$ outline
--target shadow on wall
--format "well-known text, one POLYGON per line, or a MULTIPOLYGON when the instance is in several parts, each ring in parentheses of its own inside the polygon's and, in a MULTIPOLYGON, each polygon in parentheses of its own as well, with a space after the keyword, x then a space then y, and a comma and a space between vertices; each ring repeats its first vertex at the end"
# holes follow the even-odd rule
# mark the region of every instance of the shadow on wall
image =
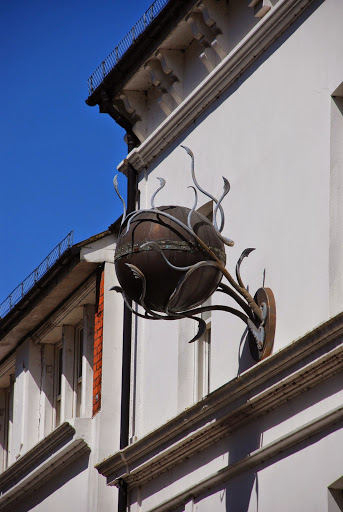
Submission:
MULTIPOLYGON (((322 439, 343 428, 343 422, 341 421, 325 429, 319 433, 292 447, 259 464, 255 467, 236 475, 229 481, 221 485, 216 487, 197 497, 194 503, 199 503, 203 500, 218 493, 225 494, 225 508, 219 508, 228 512, 245 512, 252 511, 259 512, 259 492, 258 473, 264 469, 275 464, 284 459, 305 449, 309 446, 317 443, 322 439)), ((183 508, 173 510, 172 512, 180 512, 185 510, 184 505, 183 508)))
POLYGON ((246 328, 242 336, 239 344, 238 359, 238 375, 239 375, 250 368, 256 364, 256 361, 252 358, 249 345, 248 338, 248 329, 246 328))
MULTIPOLYGON (((218 492, 225 495, 224 501, 217 511, 236 512, 248 512, 249 509, 258 512, 259 488, 258 473, 263 469, 270 466, 287 457, 319 441, 342 427, 342 421, 274 456, 261 463, 257 463, 254 467, 247 468, 245 464, 241 465, 239 463, 247 458, 262 446, 266 444, 264 440, 264 433, 282 424, 301 412, 335 394, 343 389, 343 374, 341 372, 294 398, 291 403, 287 402, 252 422, 232 431, 224 438, 217 443, 209 446, 192 457, 186 459, 181 463, 159 477, 155 478, 148 482, 142 487, 140 497, 142 502, 165 487, 169 486, 202 467, 219 458, 229 456, 227 467, 230 471, 226 482, 214 487, 199 495, 194 499, 194 503, 199 503, 203 500, 214 495, 218 492)), ((184 504, 181 508, 171 509, 175 512, 185 511, 184 504)), ((207 510, 199 505, 199 511, 207 510)), ((277 436, 285 431, 281 430, 277 436)))
MULTIPOLYGON (((60 505, 62 510, 68 512, 74 510, 71 505, 67 506, 68 500, 68 493, 75 492, 75 488, 73 485, 73 479, 75 478, 88 468, 89 460, 89 453, 85 453, 70 464, 63 468, 50 479, 48 481, 38 480, 36 486, 22 496, 20 502, 15 504, 11 503, 8 508, 4 509, 4 512, 27 512, 35 508, 38 512, 59 510, 60 505), (51 502, 44 504, 43 502, 55 493, 57 495, 52 498, 57 507, 51 510, 51 502), (67 485, 69 482, 72 487, 62 491, 63 486, 67 485), (61 490, 61 495, 58 494, 61 490)), ((83 493, 85 496, 85 488, 83 487, 83 493)))

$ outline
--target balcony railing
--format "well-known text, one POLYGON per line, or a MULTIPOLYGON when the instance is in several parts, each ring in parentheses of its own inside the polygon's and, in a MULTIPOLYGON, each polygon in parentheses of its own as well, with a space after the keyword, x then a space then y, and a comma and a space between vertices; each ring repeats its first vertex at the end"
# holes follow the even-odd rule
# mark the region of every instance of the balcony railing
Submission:
POLYGON ((114 49, 97 68, 90 77, 87 82, 89 95, 91 95, 95 89, 99 86, 104 79, 117 64, 126 52, 157 16, 168 3, 171 0, 155 0, 149 8, 117 46, 114 49))
POLYGON ((47 256, 30 275, 15 288, 10 294, 0 305, 0 318, 2 318, 9 313, 9 312, 43 276, 47 272, 66 250, 73 246, 73 230, 47 255, 47 256))

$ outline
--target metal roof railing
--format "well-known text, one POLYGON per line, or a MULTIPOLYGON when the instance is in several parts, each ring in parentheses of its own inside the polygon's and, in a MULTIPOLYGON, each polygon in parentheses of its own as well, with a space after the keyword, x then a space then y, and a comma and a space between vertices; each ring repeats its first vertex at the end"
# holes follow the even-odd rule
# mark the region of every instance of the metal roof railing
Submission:
POLYGON ((29 276, 16 287, 0 305, 0 318, 6 316, 9 312, 44 275, 54 264, 66 250, 72 247, 73 243, 73 230, 47 255, 47 256, 29 276))
POLYGON ((137 22, 123 39, 96 69, 87 81, 89 94, 90 96, 120 60, 126 52, 157 16, 168 3, 171 0, 155 0, 149 8, 137 22))

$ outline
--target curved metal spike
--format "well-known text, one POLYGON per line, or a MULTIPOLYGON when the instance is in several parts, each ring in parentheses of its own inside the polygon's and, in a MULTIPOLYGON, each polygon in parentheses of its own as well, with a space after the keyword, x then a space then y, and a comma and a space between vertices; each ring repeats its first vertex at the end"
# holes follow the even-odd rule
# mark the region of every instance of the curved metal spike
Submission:
POLYGON ((194 320, 198 322, 199 326, 198 325, 198 330, 197 334, 187 343, 193 343, 199 339, 205 334, 206 330, 206 322, 201 318, 196 317, 192 316, 186 316, 186 318, 189 318, 194 320))
MULTIPOLYGON (((195 316, 194 317, 192 312, 188 314, 188 311, 184 314, 180 315, 166 316, 159 315, 151 311, 152 317, 146 314, 144 315, 133 309, 128 299, 122 289, 118 286, 115 286, 110 289, 122 294, 125 303, 131 312, 135 315, 141 318, 151 320, 179 320, 183 318, 189 318, 195 321, 199 324, 198 332, 188 343, 192 343, 202 337, 206 330, 206 325, 205 321, 201 318, 195 316)), ((196 310, 193 310, 196 312, 194 314, 198 314, 196 310)))
MULTIPOLYGON (((230 183, 223 175, 224 185, 223 192, 218 201, 218 202, 215 207, 213 215, 213 223, 216 229, 216 231, 222 231, 222 229, 220 230, 217 225, 216 217, 218 209, 225 196, 227 195, 230 190, 230 183)), ((223 225, 225 221, 224 213, 223 214, 223 225)))
POLYGON ((237 280, 239 284, 242 288, 246 289, 246 288, 243 283, 240 274, 240 267, 242 262, 244 258, 248 257, 251 252, 255 250, 255 248, 246 248, 242 253, 236 265, 236 274, 237 280))
POLYGON ((191 267, 192 266, 182 267, 178 267, 169 262, 163 251, 156 241, 149 241, 141 245, 141 249, 148 246, 152 247, 159 252, 167 264, 172 268, 179 271, 186 271, 190 269, 191 267))
MULTIPOLYGON (((224 237, 221 233, 222 229, 219 229, 217 224, 217 220, 216 219, 218 210, 221 205, 221 203, 224 198, 228 193, 230 189, 230 182, 224 177, 223 176, 224 184, 224 190, 215 207, 213 215, 213 224, 217 234, 221 241, 226 245, 231 247, 234 246, 234 242, 232 239, 224 237)), ((220 225, 224 226, 225 219, 223 211, 222 218, 222 224, 220 225)))
POLYGON ((137 211, 133 212, 127 216, 129 219, 127 226, 126 234, 128 233, 130 226, 131 223, 136 216, 142 213, 155 213, 171 220, 181 227, 191 235, 192 237, 197 238, 197 236, 193 231, 193 230, 188 228, 183 222, 177 219, 171 215, 165 212, 155 208, 156 209, 144 209, 137 211))
POLYGON ((184 312, 180 314, 174 313, 173 316, 164 317, 168 319, 174 318, 175 319, 189 318, 200 319, 194 316, 205 312, 215 311, 219 311, 228 312, 236 316, 241 319, 247 326, 250 320, 245 314, 238 310, 234 308, 228 306, 218 305, 213 305, 211 306, 204 306, 200 307, 190 310, 184 312))
POLYGON ((197 235, 182 222, 171 215, 163 211, 156 209, 147 209, 145 210, 141 210, 137 212, 133 212, 132 217, 130 213, 130 218, 129 222, 131 221, 138 215, 145 212, 154 213, 171 220, 176 224, 180 226, 192 236, 198 244, 206 250, 210 254, 214 261, 218 262, 220 268, 224 275, 228 280, 232 287, 239 293, 243 296, 254 313, 261 321, 262 317, 260 310, 251 296, 248 291, 248 290, 236 283, 230 274, 220 262, 216 256, 212 252, 197 235))
MULTIPOLYGON (((191 167, 191 171, 192 179, 194 183, 196 188, 205 195, 211 199, 217 204, 219 202, 213 195, 201 188, 197 181, 195 176, 194 161, 195 161, 193 152, 187 147, 182 145, 181 146, 187 153, 191 158, 192 162, 191 167)), ((220 233, 223 229, 224 225, 224 212, 222 206, 219 204, 218 208, 220 212, 221 218, 220 227, 219 229, 220 233)))
POLYGON ((129 263, 125 263, 126 266, 129 267, 133 274, 135 279, 139 279, 142 283, 142 291, 141 295, 139 299, 139 303, 143 308, 147 310, 146 306, 144 301, 146 293, 146 279, 143 273, 138 267, 134 265, 129 263))
MULTIPOLYGON (((132 313, 139 317, 146 319, 156 320, 160 320, 161 318, 159 318, 152 316, 151 317, 146 313, 143 315, 139 313, 133 309, 129 300, 124 292, 121 287, 117 286, 113 287, 109 289, 121 294, 126 305, 132 313)), ((167 319, 169 319, 170 318, 166 318, 162 317, 162 318, 167 319)))
POLYGON ((192 188, 193 190, 195 195, 195 199, 194 204, 188 215, 187 220, 187 224, 189 229, 192 229, 191 223, 191 219, 192 215, 194 212, 197 206, 197 203, 198 197, 196 188, 192 186, 186 187, 188 188, 192 188))
POLYGON ((115 175, 113 179, 113 184, 116 192, 123 205, 123 214, 122 218, 121 225, 123 224, 126 218, 126 205, 124 200, 122 196, 120 195, 118 187, 118 175, 115 175))
MULTIPOLYGON (((148 315, 146 311, 145 316, 133 309, 127 297, 120 286, 115 286, 110 289, 122 294, 125 303, 132 313, 141 318, 152 320, 178 320, 184 318, 189 318, 195 320, 199 325, 198 334, 188 342, 191 343, 199 339, 205 332, 206 328, 206 324, 204 320, 195 316, 204 312, 213 311, 215 310, 229 312, 242 319, 245 323, 249 325, 248 317, 238 310, 227 306, 214 305, 196 308, 180 314, 167 315, 167 316, 160 315, 152 311, 150 312, 151 316, 148 315)), ((250 328, 256 333, 256 326, 250 328)))
POLYGON ((148 246, 156 247, 154 248, 160 253, 167 264, 172 268, 179 271, 188 271, 191 273, 198 268, 202 266, 214 266, 220 269, 220 265, 216 262, 211 260, 206 261, 202 261, 192 265, 184 267, 178 267, 174 265, 168 260, 160 246, 154 241, 149 241, 141 245, 141 248, 148 246))
POLYGON ((174 314, 173 310, 171 309, 178 299, 182 289, 185 284, 187 280, 194 271, 202 267, 206 266, 210 266, 219 268, 218 263, 213 261, 201 261, 191 266, 187 272, 180 280, 174 291, 170 297, 166 309, 166 314, 174 314))
POLYGON ((217 235, 220 240, 226 245, 230 247, 234 246, 234 241, 221 235, 221 233, 220 232, 216 230, 217 235))
POLYGON ((160 182, 160 186, 154 193, 151 198, 151 206, 152 208, 156 208, 154 202, 154 200, 158 192, 164 187, 166 183, 165 179, 157 177, 157 178, 160 182))
POLYGON ((227 285, 221 282, 218 286, 216 291, 224 293, 228 295, 233 298, 238 305, 243 309, 249 318, 253 321, 255 320, 254 314, 253 312, 248 305, 241 297, 236 291, 227 285))

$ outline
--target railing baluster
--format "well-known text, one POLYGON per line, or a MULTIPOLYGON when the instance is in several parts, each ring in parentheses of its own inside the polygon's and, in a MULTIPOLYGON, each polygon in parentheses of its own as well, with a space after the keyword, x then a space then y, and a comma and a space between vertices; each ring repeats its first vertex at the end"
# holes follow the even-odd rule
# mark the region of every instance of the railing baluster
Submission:
POLYGON ((113 50, 94 72, 88 80, 90 93, 91 95, 100 84, 103 80, 119 61, 130 47, 136 40, 139 36, 149 25, 169 2, 171 0, 163 0, 161 1, 155 0, 148 9, 118 45, 114 48, 115 56, 115 64, 111 61, 113 53, 113 50), (141 27, 143 24, 143 31, 141 27), (107 66, 107 72, 105 71, 107 66))
POLYGON ((33 272, 14 289, 11 293, 0 305, 1 317, 5 317, 8 313, 25 295, 39 280, 68 248, 72 246, 73 240, 73 231, 71 231, 48 255, 33 272))

